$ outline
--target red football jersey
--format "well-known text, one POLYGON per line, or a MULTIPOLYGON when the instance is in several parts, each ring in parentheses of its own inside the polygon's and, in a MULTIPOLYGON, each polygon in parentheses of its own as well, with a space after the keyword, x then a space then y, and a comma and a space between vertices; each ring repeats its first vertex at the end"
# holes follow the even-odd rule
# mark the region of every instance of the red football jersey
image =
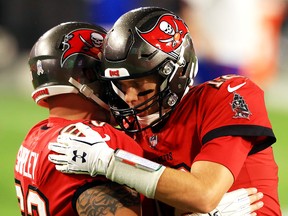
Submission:
MULTIPOLYGON (((75 208, 75 203, 79 195, 86 189, 108 180, 102 176, 90 177, 89 175, 63 174, 55 169, 55 165, 48 160, 48 155, 51 151, 46 147, 50 141, 56 141, 60 131, 66 126, 80 121, 71 121, 60 118, 50 118, 35 125, 29 132, 19 149, 14 170, 16 191, 22 215, 36 215, 40 216, 57 215, 68 215, 70 216, 77 215, 75 208)), ((128 137, 126 135, 107 124, 93 121, 87 123, 103 137, 107 134, 112 138, 106 143, 113 148, 121 148, 138 155, 142 155, 142 150, 136 142, 128 137)), ((77 155, 77 159, 81 159, 81 155, 77 155)))
MULTIPOLYGON (((280 210, 278 196, 278 167, 274 160, 273 153, 271 146, 276 140, 269 121, 265 105, 263 91, 250 80, 245 77, 232 75, 227 75, 191 88, 187 95, 184 97, 169 117, 164 127, 159 131, 155 128, 146 130, 136 136, 137 141, 143 147, 145 157, 170 167, 176 168, 185 171, 189 171, 193 161, 203 160, 216 162, 223 165, 229 169, 235 178, 235 182, 230 190, 246 187, 256 187, 260 191, 264 193, 264 207, 257 211, 258 215, 281 215, 280 210), (248 137, 253 140, 252 145, 240 137, 248 137)), ((167 212, 173 213, 170 208, 167 212)))

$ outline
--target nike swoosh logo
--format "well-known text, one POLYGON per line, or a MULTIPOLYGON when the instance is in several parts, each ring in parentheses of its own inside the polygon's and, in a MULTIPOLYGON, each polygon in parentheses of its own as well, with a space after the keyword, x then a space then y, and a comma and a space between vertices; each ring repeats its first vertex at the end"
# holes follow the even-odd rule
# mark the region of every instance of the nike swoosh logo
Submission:
POLYGON ((230 83, 227 88, 228 92, 233 92, 239 89, 247 83, 245 82, 243 83, 242 83, 234 87, 232 87, 231 88, 230 83))

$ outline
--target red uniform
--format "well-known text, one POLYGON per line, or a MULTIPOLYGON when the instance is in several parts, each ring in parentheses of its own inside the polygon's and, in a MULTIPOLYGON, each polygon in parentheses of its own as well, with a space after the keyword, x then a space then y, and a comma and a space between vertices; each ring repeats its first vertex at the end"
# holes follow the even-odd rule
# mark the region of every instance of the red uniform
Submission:
MULTIPOLYGON (((44 216, 65 215, 69 216, 78 215, 75 210, 75 202, 80 194, 86 189, 107 180, 101 176, 93 178, 87 175, 69 175, 61 173, 55 169, 55 165, 48 160, 49 151, 47 146, 50 141, 55 141, 61 129, 68 125, 77 121, 70 121, 60 118, 50 118, 35 125, 29 132, 21 146, 18 152, 14 171, 15 175, 15 182, 16 190, 22 215, 33 215, 44 216)), ((142 155, 142 150, 137 143, 125 135, 121 132, 116 130, 109 125, 104 123, 99 124, 89 122, 89 126, 101 134, 103 138, 107 133, 111 139, 106 143, 112 148, 121 148, 138 155, 142 155)), ((76 159, 81 159, 85 155, 78 154, 76 159)))
MULTIPOLYGON (((189 171, 193 162, 201 160, 212 161, 223 165, 229 169, 234 177, 235 181, 230 190, 242 188, 255 187, 260 191, 264 193, 264 207, 257 211, 257 215, 262 215, 277 216, 281 215, 278 197, 278 167, 275 162, 271 145, 276 141, 266 110, 263 91, 250 80, 244 77, 231 75, 222 77, 191 88, 189 92, 181 101, 171 115, 162 129, 157 132, 157 128, 145 130, 137 136, 137 141, 143 147, 145 157, 170 167, 189 171), (252 141, 252 145, 248 142, 239 137, 245 137, 252 141)), ((171 209, 165 213, 168 215, 174 212, 171 209)))

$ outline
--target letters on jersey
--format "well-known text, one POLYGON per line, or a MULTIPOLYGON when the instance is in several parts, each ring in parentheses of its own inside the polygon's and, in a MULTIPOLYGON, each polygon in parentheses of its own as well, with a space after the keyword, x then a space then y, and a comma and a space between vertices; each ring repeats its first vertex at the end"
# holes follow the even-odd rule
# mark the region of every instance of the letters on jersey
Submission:
POLYGON ((35 169, 38 161, 38 158, 39 154, 35 152, 29 150, 21 145, 19 150, 18 152, 17 159, 15 167, 16 172, 17 172, 22 175, 32 179, 34 180, 35 169))

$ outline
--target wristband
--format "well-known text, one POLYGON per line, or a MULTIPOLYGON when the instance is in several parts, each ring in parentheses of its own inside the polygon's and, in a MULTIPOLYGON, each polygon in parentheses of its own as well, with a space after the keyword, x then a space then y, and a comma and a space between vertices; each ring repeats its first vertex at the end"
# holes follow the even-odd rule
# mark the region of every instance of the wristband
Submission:
POLYGON ((106 177, 111 180, 120 184, 124 184, 130 187, 135 189, 135 190, 149 198, 154 198, 157 185, 159 179, 166 167, 154 162, 138 156, 125 151, 118 148, 114 153, 110 162, 108 166, 106 177))

